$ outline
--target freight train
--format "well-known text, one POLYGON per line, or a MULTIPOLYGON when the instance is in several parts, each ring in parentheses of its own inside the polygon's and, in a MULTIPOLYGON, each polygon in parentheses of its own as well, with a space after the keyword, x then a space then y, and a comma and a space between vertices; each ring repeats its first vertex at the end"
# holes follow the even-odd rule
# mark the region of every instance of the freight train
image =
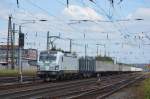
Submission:
POLYGON ((38 70, 37 75, 44 80, 46 80, 61 79, 59 80, 66 79, 83 78, 85 78, 95 76, 99 74, 103 74, 124 72, 128 72, 143 71, 141 70, 143 69, 134 67, 123 65, 113 64, 107 63, 100 61, 97 60, 93 57, 81 57, 79 58, 76 53, 65 52, 59 51, 54 51, 50 50, 52 51, 41 51, 39 56, 38 63, 38 70))

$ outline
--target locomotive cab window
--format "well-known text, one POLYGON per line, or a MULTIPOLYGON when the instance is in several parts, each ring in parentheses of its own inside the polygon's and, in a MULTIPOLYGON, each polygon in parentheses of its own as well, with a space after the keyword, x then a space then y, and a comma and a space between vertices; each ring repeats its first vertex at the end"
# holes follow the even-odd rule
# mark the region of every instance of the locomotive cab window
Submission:
POLYGON ((56 56, 51 54, 40 54, 40 56, 39 60, 42 61, 55 61, 56 60, 56 56))

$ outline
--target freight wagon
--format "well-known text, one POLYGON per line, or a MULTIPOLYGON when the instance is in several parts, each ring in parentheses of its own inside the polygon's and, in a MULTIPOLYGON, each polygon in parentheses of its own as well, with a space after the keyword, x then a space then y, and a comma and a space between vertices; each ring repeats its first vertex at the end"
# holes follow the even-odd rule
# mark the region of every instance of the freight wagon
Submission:
POLYGON ((114 72, 119 71, 119 65, 107 62, 97 61, 96 62, 96 72, 104 71, 103 72, 109 71, 114 72))
POLYGON ((121 72, 121 68, 120 65, 111 63, 112 62, 107 62, 96 60, 96 69, 95 70, 96 74, 106 75, 117 74, 121 72))
POLYGON ((39 77, 45 80, 58 79, 65 79, 80 78, 85 78, 98 75, 99 74, 110 74, 114 73, 127 72, 142 71, 142 69, 134 67, 124 65, 120 65, 111 63, 108 63, 96 60, 94 57, 80 57, 80 58, 74 53, 58 51, 42 51, 39 56, 39 58, 38 62, 39 68, 38 73, 37 73, 39 77))
POLYGON ((87 58, 82 57, 80 58, 79 59, 79 77, 89 77, 93 76, 95 72, 95 68, 96 62, 95 58, 91 57, 85 57, 87 58))

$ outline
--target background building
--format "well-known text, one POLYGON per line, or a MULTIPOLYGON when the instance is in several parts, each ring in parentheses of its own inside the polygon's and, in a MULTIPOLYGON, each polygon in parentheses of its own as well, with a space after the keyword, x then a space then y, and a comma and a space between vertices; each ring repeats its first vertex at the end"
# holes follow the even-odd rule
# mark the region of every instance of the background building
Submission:
MULTIPOLYGON (((23 68, 27 68, 31 66, 36 66, 38 56, 37 54, 37 50, 35 49, 23 49, 22 52, 22 64, 23 68)), ((8 68, 11 68, 11 64, 10 66, 11 62, 11 58, 10 57, 7 64, 7 45, 0 45, 0 68, 7 68, 8 65, 8 68)), ((18 58, 19 60, 19 55, 18 51, 19 53, 18 46, 14 46, 13 55, 12 54, 12 53, 8 55, 12 55, 13 56, 13 60, 15 68, 18 68, 18 62, 19 64, 18 58)))

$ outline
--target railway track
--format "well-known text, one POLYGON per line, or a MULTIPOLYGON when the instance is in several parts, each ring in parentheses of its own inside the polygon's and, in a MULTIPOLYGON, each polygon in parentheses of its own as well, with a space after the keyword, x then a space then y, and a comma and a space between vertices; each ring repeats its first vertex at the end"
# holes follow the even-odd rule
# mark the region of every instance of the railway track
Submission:
MULTIPOLYGON (((17 77, 0 77, 0 84, 11 83, 17 83, 19 80, 19 78, 17 77)), ((23 80, 24 82, 31 81, 39 80, 39 78, 34 76, 23 76, 23 80)))
POLYGON ((32 87, 33 83, 36 84, 40 83, 43 81, 39 79, 41 78, 36 77, 32 76, 34 77, 30 76, 25 76, 23 77, 23 81, 24 82, 20 83, 17 77, 0 77, 0 90, 12 89, 18 87, 30 86, 31 85, 32 87))
POLYGON ((97 80, 94 78, 91 79, 81 80, 67 82, 59 83, 53 83, 47 84, 49 83, 43 84, 42 84, 39 86, 33 86, 20 88, 9 90, 4 90, 6 91, 2 90, 0 93, 0 97, 3 97, 3 99, 7 99, 12 98, 10 99, 15 98, 19 98, 23 99, 24 98, 36 96, 36 97, 42 94, 46 93, 50 91, 54 91, 67 88, 72 87, 74 87, 79 85, 86 84, 84 83, 89 84, 94 82, 97 80))
POLYGON ((121 89, 122 88, 126 87, 127 86, 132 83, 133 83, 138 80, 142 78, 144 76, 139 76, 141 77, 131 77, 130 79, 126 79, 122 80, 121 81, 106 85, 102 87, 96 88, 89 90, 86 91, 81 93, 79 91, 78 94, 71 93, 69 93, 73 95, 71 95, 67 94, 69 95, 59 96, 59 98, 64 99, 103 99, 115 92, 121 89))
MULTIPOLYGON (((2 83, 0 84, 0 90, 7 90, 7 89, 21 88, 21 87, 37 86, 37 85, 45 84, 46 82, 43 82, 42 80, 39 79, 32 79, 30 78, 31 81, 26 81, 22 83, 19 83, 19 82, 13 82, 13 83, 2 83)), ((110 77, 114 77, 114 75, 113 76, 109 76, 109 77, 108 76, 104 76, 102 77, 103 79, 107 79, 107 77, 110 78, 110 77)), ((4 77, 5 80, 11 78, 11 79, 15 77, 6 77, 6 78, 4 77)), ((55 81, 57 84, 58 82, 61 83, 61 82, 64 82, 64 81, 55 81)), ((118 75, 115 75, 115 76, 118 76, 118 75)), ((123 74, 122 74, 123 75, 123 74)), ((66 81, 65 81, 66 82, 66 81)), ((48 83, 49 83, 49 82, 48 83)))
POLYGON ((1 90, 0 93, 0 97, 3 97, 3 99, 9 99, 9 98, 13 99, 17 99, 36 98, 70 98, 81 98, 85 97, 90 94, 88 93, 93 93, 101 90, 101 88, 105 89, 112 81, 113 83, 111 84, 117 84, 118 80, 120 81, 122 80, 122 76, 124 76, 124 83, 130 75, 130 80, 131 78, 131 76, 139 76, 139 74, 121 74, 123 75, 118 75, 107 77, 102 77, 100 83, 99 82, 96 78, 80 80, 71 81, 67 82, 55 83, 50 83, 40 84, 36 86, 31 86, 19 88, 8 90, 1 90))

